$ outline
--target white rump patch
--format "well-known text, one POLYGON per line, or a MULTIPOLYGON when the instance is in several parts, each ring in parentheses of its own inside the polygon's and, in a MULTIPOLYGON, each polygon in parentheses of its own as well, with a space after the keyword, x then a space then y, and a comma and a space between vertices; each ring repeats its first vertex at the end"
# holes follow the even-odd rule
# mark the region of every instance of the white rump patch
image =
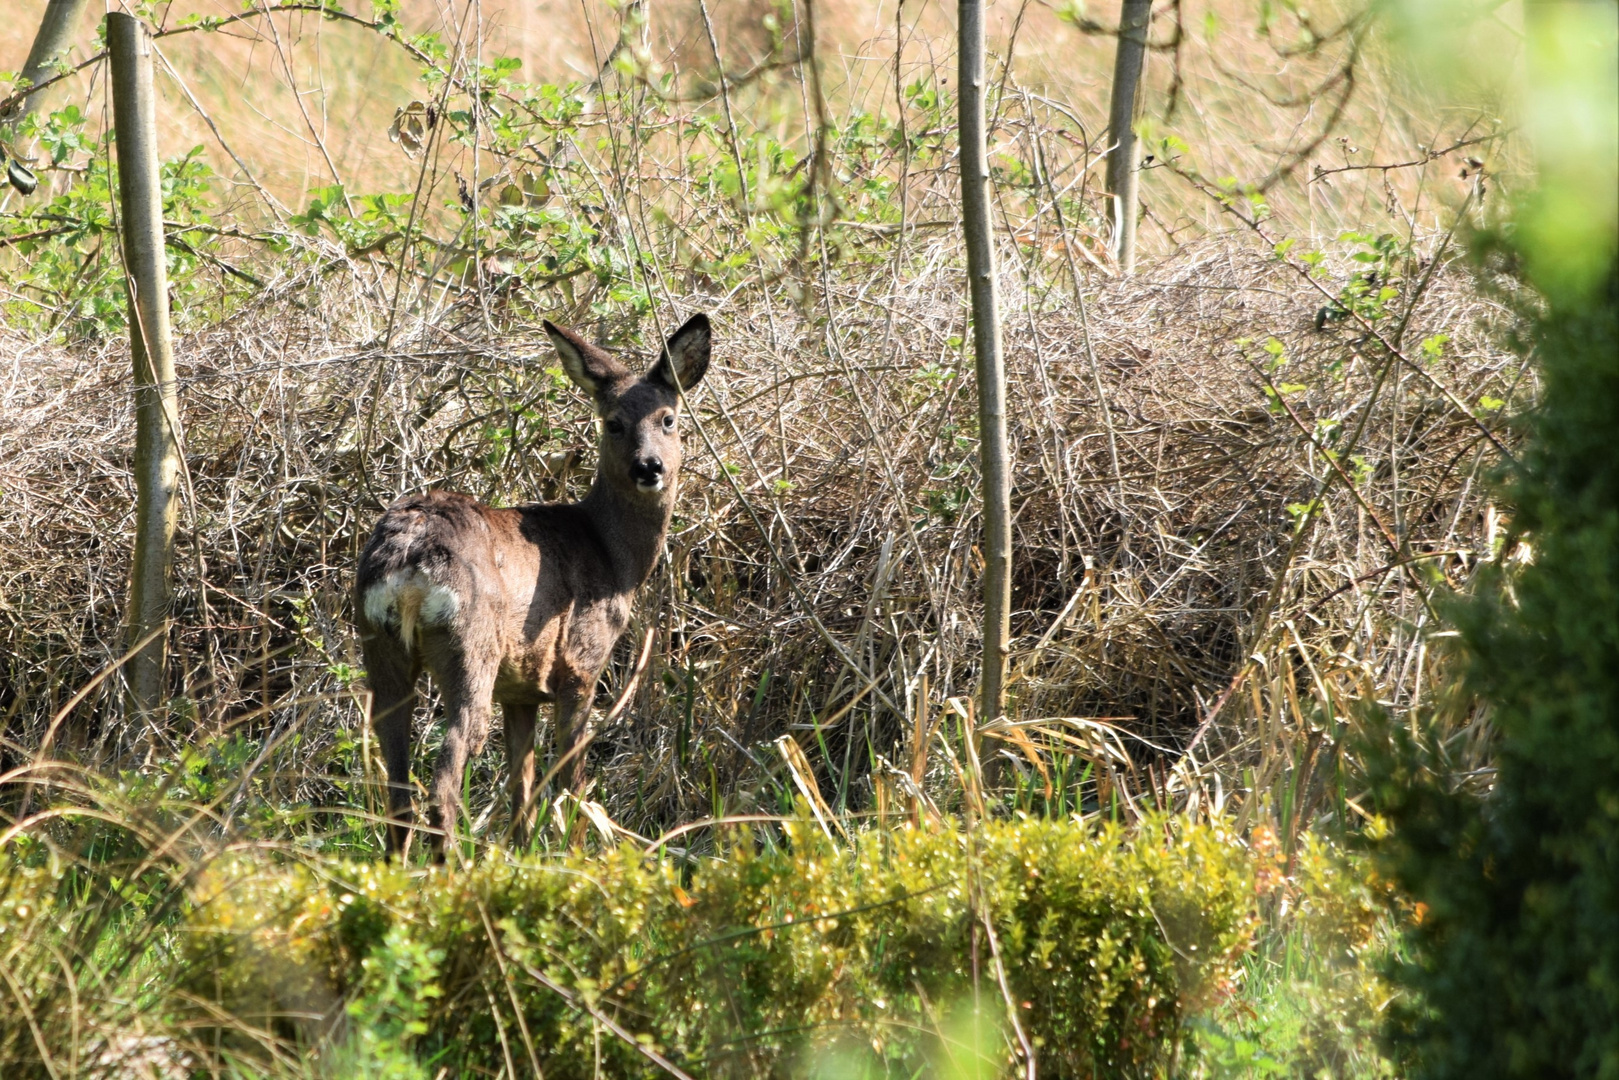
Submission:
POLYGON ((460 607, 460 597, 447 587, 435 584, 430 587, 422 598, 421 609, 421 618, 424 625, 435 626, 443 626, 450 622, 458 612, 460 607))
POLYGON ((364 599, 364 608, 367 619, 375 626, 388 627, 397 620, 399 638, 408 648, 415 645, 418 626, 442 627, 451 622, 460 609, 461 598, 448 587, 435 582, 420 570, 412 569, 391 574, 367 590, 364 599))

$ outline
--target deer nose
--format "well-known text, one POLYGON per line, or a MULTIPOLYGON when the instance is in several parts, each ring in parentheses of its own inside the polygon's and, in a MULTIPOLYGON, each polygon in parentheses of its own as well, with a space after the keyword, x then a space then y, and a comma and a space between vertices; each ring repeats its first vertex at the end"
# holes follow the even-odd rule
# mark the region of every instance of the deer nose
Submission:
POLYGON ((661 458, 655 457, 636 460, 630 470, 631 477, 639 487, 654 489, 661 486, 664 472, 664 466, 661 458))

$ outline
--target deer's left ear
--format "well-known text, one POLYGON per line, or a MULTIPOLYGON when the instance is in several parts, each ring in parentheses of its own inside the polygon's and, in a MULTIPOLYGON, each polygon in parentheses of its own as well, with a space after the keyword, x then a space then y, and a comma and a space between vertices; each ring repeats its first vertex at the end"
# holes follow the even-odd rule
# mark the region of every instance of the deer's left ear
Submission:
POLYGON ((670 388, 689 391, 699 383, 708 368, 711 352, 711 325, 706 314, 697 314, 684 323, 668 340, 660 357, 647 374, 647 380, 661 383, 670 388))

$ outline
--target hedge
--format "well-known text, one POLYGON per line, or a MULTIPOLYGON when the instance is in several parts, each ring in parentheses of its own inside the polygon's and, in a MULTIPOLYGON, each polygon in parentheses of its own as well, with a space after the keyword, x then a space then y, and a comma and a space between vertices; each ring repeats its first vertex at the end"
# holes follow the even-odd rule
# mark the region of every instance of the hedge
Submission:
POLYGON ((1221 827, 1164 819, 1135 827, 1027 820, 985 823, 975 831, 907 828, 863 834, 851 847, 835 846, 806 822, 788 825, 784 842, 761 844, 751 831, 730 834, 718 855, 682 864, 628 847, 593 857, 488 859, 465 871, 409 870, 378 863, 267 867, 247 860, 215 866, 199 892, 186 948, 187 983, 211 1017, 234 1016, 217 1043, 246 1050, 243 1027, 271 1031, 294 1044, 346 1047, 379 1067, 390 1054, 401 1069, 453 1076, 538 1067, 547 1078, 661 1075, 655 1056, 694 1076, 800 1076, 835 1054, 841 1073, 903 1076, 962 1068, 961 1055, 986 1057, 966 1074, 998 1074, 1015 1064, 1006 998, 995 976, 997 951, 1011 1000, 1045 1078, 1165 1075, 1181 1050, 1184 1017, 1227 993, 1254 930, 1255 880, 1248 851, 1221 827), (973 1016, 994 1024, 973 1051, 973 1016))

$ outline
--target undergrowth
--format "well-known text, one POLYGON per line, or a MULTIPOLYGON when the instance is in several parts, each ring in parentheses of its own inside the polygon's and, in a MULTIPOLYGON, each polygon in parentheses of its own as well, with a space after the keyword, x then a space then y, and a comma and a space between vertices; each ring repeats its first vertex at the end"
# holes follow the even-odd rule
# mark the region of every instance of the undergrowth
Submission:
POLYGON ((611 1075, 814 1076, 1014 1075, 1025 1039, 1045 1077, 1236 1076, 1246 1040, 1266 1049, 1251 1060, 1375 1077, 1370 1021, 1384 989, 1375 971, 1391 911, 1354 865, 1314 840, 1288 861, 1267 829, 1246 845, 1223 823, 1154 816, 1132 828, 1091 820, 1002 819, 965 831, 948 823, 867 830, 836 842, 806 813, 777 827, 733 827, 721 833, 713 856, 681 856, 628 844, 559 857, 489 858, 459 872, 313 857, 259 846, 132 868, 129 880, 13 846, 4 874, 0 921, 13 1007, 0 1012, 0 1060, 9 1075, 106 1075, 148 1059, 200 1075, 337 1076, 611 1075), (131 944, 146 956, 130 969, 119 963, 131 944))

